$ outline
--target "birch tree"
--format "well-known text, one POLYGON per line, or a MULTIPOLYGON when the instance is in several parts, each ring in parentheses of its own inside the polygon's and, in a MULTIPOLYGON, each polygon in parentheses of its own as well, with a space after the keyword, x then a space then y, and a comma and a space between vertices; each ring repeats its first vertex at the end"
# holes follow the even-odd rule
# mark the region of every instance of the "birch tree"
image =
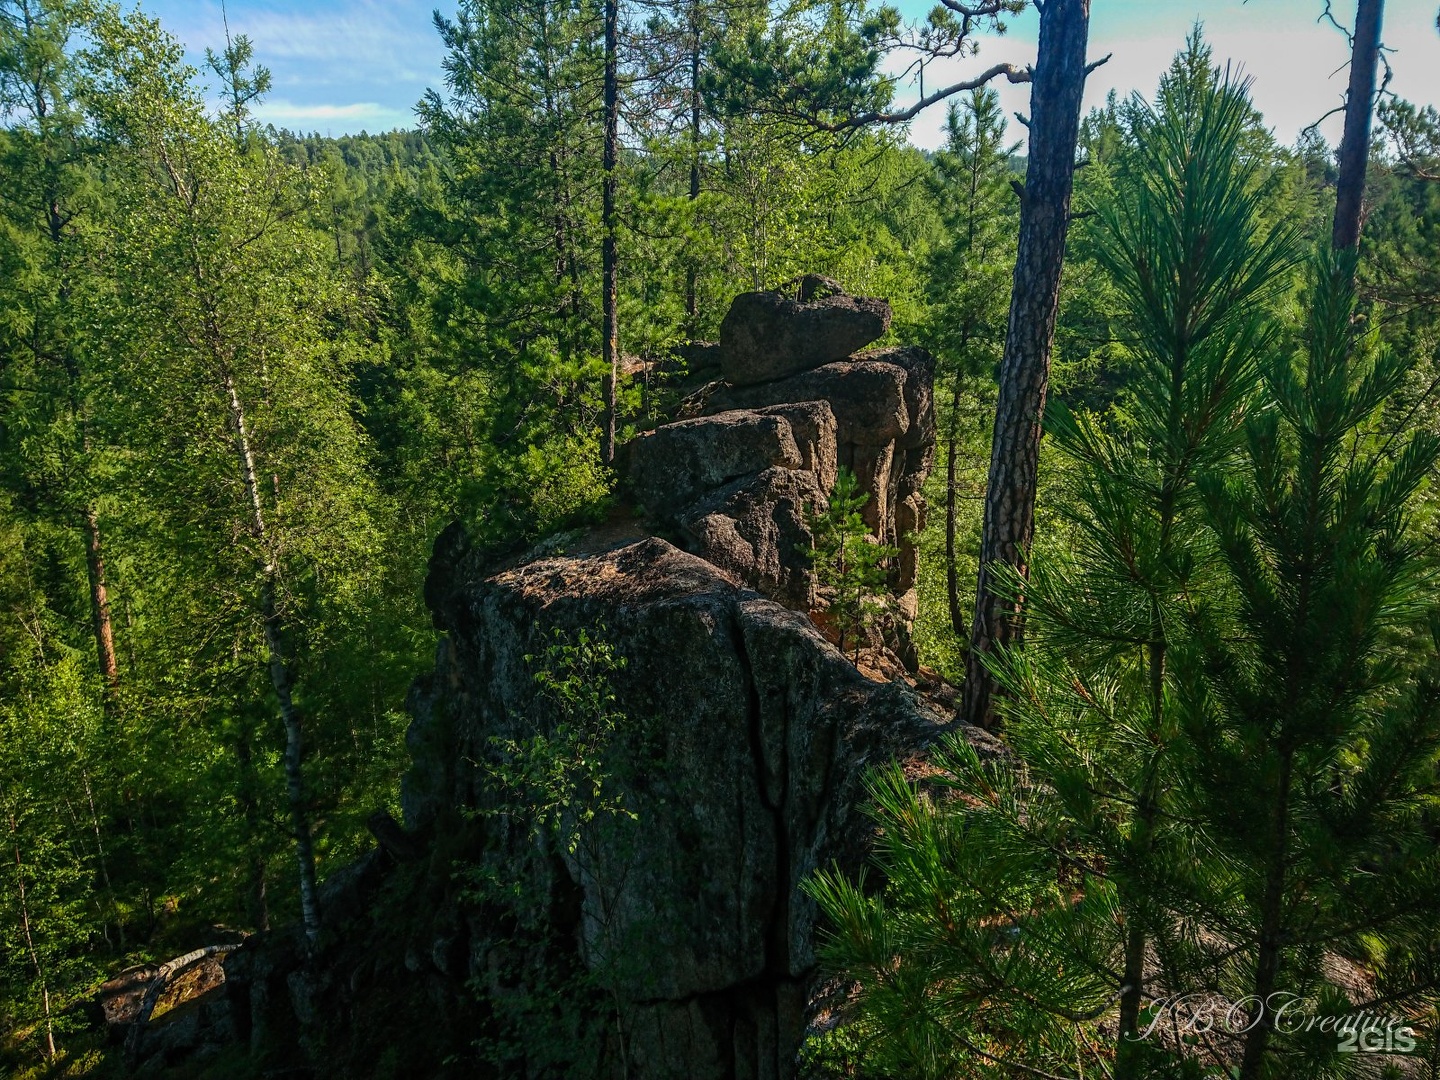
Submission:
POLYGON ((93 108, 114 145, 122 176, 111 226, 123 307, 114 328, 120 375, 131 393, 132 439, 146 450, 148 477, 185 557, 206 577, 237 628, 237 648, 264 673, 271 707, 283 733, 283 763, 304 930, 313 939, 320 925, 312 810, 305 769, 304 659, 327 605, 356 584, 373 550, 364 442, 347 406, 346 356, 333 340, 341 298, 329 285, 322 237, 302 227, 301 214, 318 196, 302 172, 281 162, 273 147, 236 141, 233 130, 209 117, 178 43, 145 16, 108 13, 96 25, 97 46, 88 57, 93 108))

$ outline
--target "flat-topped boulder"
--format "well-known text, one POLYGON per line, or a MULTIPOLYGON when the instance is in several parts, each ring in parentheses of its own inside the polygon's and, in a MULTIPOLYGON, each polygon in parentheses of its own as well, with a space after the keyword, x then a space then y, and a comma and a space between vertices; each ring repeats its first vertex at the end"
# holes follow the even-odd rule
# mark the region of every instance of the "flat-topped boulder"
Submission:
POLYGON ((720 327, 720 363, 723 380, 737 386, 768 382, 846 358, 882 337, 891 323, 891 310, 887 300, 839 294, 815 296, 802 291, 799 299, 778 291, 744 292, 735 298, 720 327))
POLYGON ((752 475, 771 467, 800 468, 804 460, 787 418, 764 412, 735 410, 710 416, 668 424, 636 438, 629 450, 631 486, 640 504, 662 515, 667 507, 689 503, 707 491, 743 476, 752 475))

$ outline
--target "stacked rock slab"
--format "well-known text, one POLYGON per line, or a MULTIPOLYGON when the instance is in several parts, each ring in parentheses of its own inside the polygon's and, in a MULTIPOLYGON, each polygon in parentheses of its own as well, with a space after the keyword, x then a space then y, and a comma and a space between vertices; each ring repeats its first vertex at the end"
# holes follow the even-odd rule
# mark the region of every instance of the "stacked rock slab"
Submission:
POLYGON ((853 471, 868 498, 862 513, 876 538, 901 550, 890 583, 905 617, 914 619, 916 554, 911 538, 925 523, 921 487, 933 461, 936 431, 933 404, 933 360, 924 350, 911 347, 861 351, 887 330, 891 313, 885 300, 846 296, 829 280, 810 275, 796 293, 756 292, 738 295, 722 323, 719 354, 722 379, 703 387, 684 403, 679 420, 638 438, 630 448, 630 481, 637 500, 658 523, 673 530, 684 547, 776 601, 803 611, 815 606, 814 582, 805 553, 811 541, 806 511, 823 506, 840 467, 853 471))
MULTIPOLYGON (((876 535, 903 548, 892 586, 904 594, 914 585, 914 556, 905 535, 921 526, 920 488, 933 456, 932 360, 918 348, 863 352, 889 325, 885 302, 846 297, 824 279, 807 279, 795 293, 740 296, 722 326, 717 380, 691 397, 684 415, 633 442, 628 465, 631 493, 671 539, 600 529, 502 561, 472 547, 458 523, 437 538, 424 596, 442 636, 434 672, 417 679, 409 699, 411 767, 402 786, 404 830, 381 815, 380 848, 325 879, 321 933, 312 949, 296 933, 257 935, 225 964, 236 1037, 266 1069, 306 1064, 318 1078, 388 1074, 436 1077, 551 1075, 588 1061, 584 1075, 661 1080, 790 1080, 818 987, 815 906, 799 885, 820 866, 858 872, 872 835, 863 807, 869 770, 891 760, 919 763, 952 723, 902 682, 872 682, 836 650, 806 615, 813 600, 806 507, 823 505, 841 467, 852 469, 870 496, 865 515, 876 535), (596 634, 625 662, 608 675, 617 722, 601 753, 608 792, 627 813, 599 814, 578 846, 529 820, 505 777, 507 756, 539 734, 551 746, 563 718, 536 678, 551 646, 596 634)), ((957 731, 986 756, 999 750, 983 731, 957 731)))

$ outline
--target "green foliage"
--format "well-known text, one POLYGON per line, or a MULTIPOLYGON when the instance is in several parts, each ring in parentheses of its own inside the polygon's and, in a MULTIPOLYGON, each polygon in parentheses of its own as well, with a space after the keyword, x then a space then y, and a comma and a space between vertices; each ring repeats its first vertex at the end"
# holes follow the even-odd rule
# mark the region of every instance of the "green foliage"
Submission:
POLYGON ((477 980, 474 989, 492 1017, 486 1034, 476 1046, 482 1060, 504 1066, 546 1070, 578 1078, 598 1075, 613 1031, 619 1035, 619 1058, 626 1061, 624 1009, 608 987, 621 971, 636 963, 636 943, 617 941, 615 905, 631 840, 627 827, 638 820, 624 798, 636 744, 628 717, 618 711, 613 677, 626 666, 599 626, 572 632, 554 628, 543 652, 525 655, 535 689, 535 715, 513 718, 524 735, 491 737, 482 769, 487 789, 477 816, 504 835, 518 829, 533 852, 533 859, 497 861, 489 851, 459 869, 470 901, 488 906, 502 925, 513 927, 512 949, 526 970, 514 989, 497 987, 494 978, 477 980), (555 857, 565 862, 563 871, 584 888, 577 938, 558 939, 551 912, 537 907, 531 887, 555 857), (586 953, 586 964, 579 963, 573 951, 579 945, 586 953))
MULTIPOLYGON (((1437 793, 1436 766, 1440 761, 1440 675, 1433 569, 1422 556, 1424 541, 1409 527, 1414 497, 1440 458, 1440 436, 1428 431, 1384 432, 1375 424, 1386 401, 1404 381, 1412 361, 1381 348, 1354 318, 1353 270, 1326 249, 1313 267, 1303 353, 1273 356, 1265 369, 1273 410, 1249 418, 1242 470, 1208 476, 1202 487, 1233 602, 1200 610, 1194 642, 1175 659, 1186 784, 1181 812, 1205 820, 1213 855, 1181 887, 1214 905, 1210 917, 1250 946, 1243 961, 1197 941, 1192 963, 1218 973, 1220 983, 1265 1000, 1277 989, 1342 1003, 1345 995, 1324 959, 1327 950, 1370 957, 1391 1000, 1405 1003, 1428 991, 1412 965, 1433 948, 1437 902, 1427 883, 1440 865, 1440 847, 1426 819, 1437 793)), ((1334 1045, 1277 1029, 1268 1010, 1247 1040, 1247 1051, 1273 1054, 1298 1076, 1336 1069, 1334 1045)))
POLYGON ((598 815, 619 815, 635 819, 616 790, 607 751, 626 718, 618 712, 611 676, 625 667, 625 661, 604 638, 602 627, 569 635, 557 628, 543 655, 526 654, 526 662, 533 665, 537 697, 547 715, 532 735, 522 739, 491 737, 491 744, 500 759, 485 766, 490 779, 506 795, 500 812, 529 819, 532 832, 549 829, 567 853, 575 856, 583 835, 598 815))
POLYGON ((944 225, 941 239, 930 252, 926 265, 926 317, 917 328, 919 340, 935 354, 939 457, 927 493, 944 515, 943 525, 919 537, 922 555, 917 584, 921 605, 913 636, 929 663, 958 682, 964 669, 958 646, 968 631, 979 552, 982 502, 988 467, 996 374, 1003 349, 1018 230, 1018 201, 1011 190, 1013 145, 1007 145, 998 94, 981 88, 949 108, 946 146, 935 155, 928 183, 944 225))
POLYGON ((1326 958, 1362 952, 1401 1002, 1424 992, 1434 913, 1415 888, 1438 854, 1421 809, 1435 797, 1434 647, 1420 632, 1433 605, 1432 583, 1408 515, 1440 446, 1433 434, 1376 427, 1381 404, 1403 384, 1411 362, 1367 348, 1343 269, 1322 258, 1315 271, 1299 363, 1273 313, 1295 260, 1295 228, 1266 213, 1270 172, 1248 146, 1249 105, 1241 84, 1185 67, 1171 71, 1154 108, 1133 105, 1095 249, 1116 289, 1130 364, 1124 395, 1103 415, 1050 404, 1048 428, 1072 475, 1059 505, 1067 520, 1068 555, 1037 559, 1027 582, 1027 646, 1000 657, 1006 740, 1015 760, 983 759, 957 736, 922 787, 893 767, 872 781, 881 889, 825 872, 808 886, 833 927, 824 956, 860 990, 847 1019, 867 1049, 861 1062, 885 1074, 944 1076, 1038 1069, 1050 1075, 1184 1076, 1243 1062, 1242 1075, 1328 1076, 1346 1066, 1333 1040, 1272 1033, 1272 992, 1300 994, 1318 1011, 1346 1011, 1326 958), (1221 1059, 1199 1042, 1145 1036, 1145 1001, 1204 991, 1245 1003, 1255 1022, 1221 1059))
POLYGON ((716 69, 706 84, 707 94, 724 102, 723 108, 733 114, 748 113, 778 120, 804 123, 810 128, 844 124, 863 118, 877 119, 891 105, 898 84, 914 75, 918 66, 935 58, 973 57, 979 50, 980 33, 1004 34, 1006 15, 1023 12, 1026 0, 1002 0, 992 5, 975 5, 969 14, 937 4, 920 24, 906 25, 898 8, 884 4, 872 7, 866 0, 807 0, 771 10, 767 18, 756 18, 718 53, 716 69), (887 70, 886 61, 908 54, 920 54, 897 74, 887 70))
MULTIPOLYGON (((259 127, 253 115, 271 80, 243 35, 204 50, 220 99, 211 109, 179 47, 152 19, 86 0, 0 0, 0 791, 0 1070, 97 1068, 68 1008, 107 973, 191 946, 198 927, 281 924, 298 911, 281 726, 265 628, 276 624, 307 746, 303 771, 321 875, 361 850, 369 811, 396 802, 405 686, 434 643, 420 600, 430 540, 457 517, 491 548, 512 548, 607 511, 612 477, 598 465, 600 5, 592 0, 467 0, 439 22, 447 81, 420 104, 421 130, 330 139, 259 127), (247 485, 236 433, 242 418, 259 483, 247 485), (116 672, 104 674, 104 614, 116 672)), ((1433 970, 1431 801, 1434 588, 1415 537, 1434 523, 1434 492, 1417 478, 1433 454, 1439 190, 1434 109, 1390 101, 1380 111, 1390 155, 1374 158, 1359 302, 1322 265, 1304 298, 1292 269, 1295 236, 1323 229, 1333 167, 1317 135, 1283 151, 1195 33, 1151 104, 1113 99, 1087 119, 1047 420, 1027 651, 1003 660, 1019 776, 955 743, 925 792, 884 773, 874 784, 885 884, 867 892, 828 874, 813 889, 841 926, 830 956, 860 982, 860 1006, 813 1048, 812 1067, 937 1076, 1005 1071, 976 1050, 1067 1075, 1116 1067, 1090 1013, 1115 1009, 1127 947, 1139 940, 1178 984, 1193 975, 1236 994, 1255 989, 1261 938, 1280 941, 1277 978, 1325 996, 1327 954, 1364 964, 1382 992, 1410 1001, 1433 970), (1274 843, 1284 843, 1286 908, 1265 907, 1274 843)), ((623 423, 644 428, 672 390, 651 374, 679 342, 713 336, 732 294, 819 271, 894 305, 894 337, 934 351, 943 454, 928 490, 956 525, 922 535, 917 639, 926 664, 959 670, 953 606, 965 612, 1017 218, 1013 155, 992 93, 957 101, 941 152, 923 155, 895 128, 819 131, 889 107, 904 76, 895 51, 969 58, 991 21, 940 8, 917 27, 869 4, 671 0, 627 11, 620 174, 621 343, 636 383, 622 388, 623 423)), ((537 651, 535 729, 484 748, 495 811, 471 827, 523 829, 538 848, 592 878, 599 844, 620 867, 635 819, 622 795, 617 654, 590 630, 537 651)), ((495 998, 495 1059, 584 1072, 598 1030, 625 1032, 605 982, 558 965, 532 999, 495 998)), ((814 526, 816 570, 844 649, 856 654, 881 610, 888 550, 872 542, 854 476, 845 472, 814 526)), ((615 882, 596 881, 582 929, 600 964, 644 964, 643 943, 612 941, 615 882)), ((1324 1048, 1282 1038, 1265 1055, 1293 1075, 1326 1075, 1324 1048)), ((512 879, 490 880, 520 942, 528 932, 512 879)), ((1154 1046, 1120 1070, 1196 1066, 1154 1046)))
MULTIPOLYGON (((588 287, 598 272, 598 7, 587 0, 556 6, 531 0, 478 0, 464 4, 454 20, 436 19, 446 51, 446 95, 432 89, 419 106, 422 129, 446 157, 436 186, 416 189, 405 229, 415 254, 433 262, 423 294, 398 281, 405 302, 433 335, 433 347, 415 357, 425 368, 436 368, 480 403, 481 440, 465 448, 447 513, 472 519, 483 539, 550 532, 605 497, 610 482, 598 463, 599 365, 598 289, 588 287)), ((419 369, 406 387, 432 409, 429 381, 419 369)))
POLYGON ((897 555, 899 550, 876 542, 860 511, 870 496, 860 490, 854 472, 841 468, 824 510, 812 510, 807 519, 813 542, 808 550, 827 617, 834 627, 842 654, 848 644, 856 660, 872 625, 887 608, 886 563, 897 555))

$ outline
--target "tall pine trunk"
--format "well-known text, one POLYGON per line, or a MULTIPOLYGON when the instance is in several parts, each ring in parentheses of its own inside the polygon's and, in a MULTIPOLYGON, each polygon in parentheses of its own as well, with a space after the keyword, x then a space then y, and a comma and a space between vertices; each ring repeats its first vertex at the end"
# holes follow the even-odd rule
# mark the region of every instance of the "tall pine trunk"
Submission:
POLYGON ((1373 106, 1380 50, 1384 0, 1359 0, 1353 39, 1351 67, 1346 103, 1344 132, 1339 157, 1339 174, 1336 210, 1332 235, 1332 247, 1338 251, 1357 249, 1359 243, 1363 219, 1363 200, 1370 147, 1373 106))
POLYGON ((604 77, 603 94, 604 128, 602 208, 603 341, 602 359, 606 370, 604 388, 604 413, 601 449, 602 460, 607 466, 614 461, 616 433, 617 391, 619 372, 618 339, 618 277, 616 231, 616 212, 618 141, 618 0, 606 0, 604 8, 604 77))
MULTIPOLYGON (((692 0, 690 8, 690 119, 689 127, 690 151, 689 196, 692 213, 700 194, 701 96, 700 86, 701 58, 700 0, 692 0)), ((686 298, 687 334, 693 340, 698 334, 698 260, 692 257, 687 264, 686 279, 686 298)))
POLYGON ((1003 356, 986 497, 975 612, 971 630, 962 714, 970 723, 991 724, 995 682, 983 661, 991 652, 1020 640, 1019 604, 994 593, 997 568, 1008 565, 1025 574, 1033 532, 1038 455, 1070 209, 1081 102, 1085 83, 1090 0, 1048 0, 1042 11, 1038 55, 1032 83, 1029 153, 1006 342, 1003 356))

